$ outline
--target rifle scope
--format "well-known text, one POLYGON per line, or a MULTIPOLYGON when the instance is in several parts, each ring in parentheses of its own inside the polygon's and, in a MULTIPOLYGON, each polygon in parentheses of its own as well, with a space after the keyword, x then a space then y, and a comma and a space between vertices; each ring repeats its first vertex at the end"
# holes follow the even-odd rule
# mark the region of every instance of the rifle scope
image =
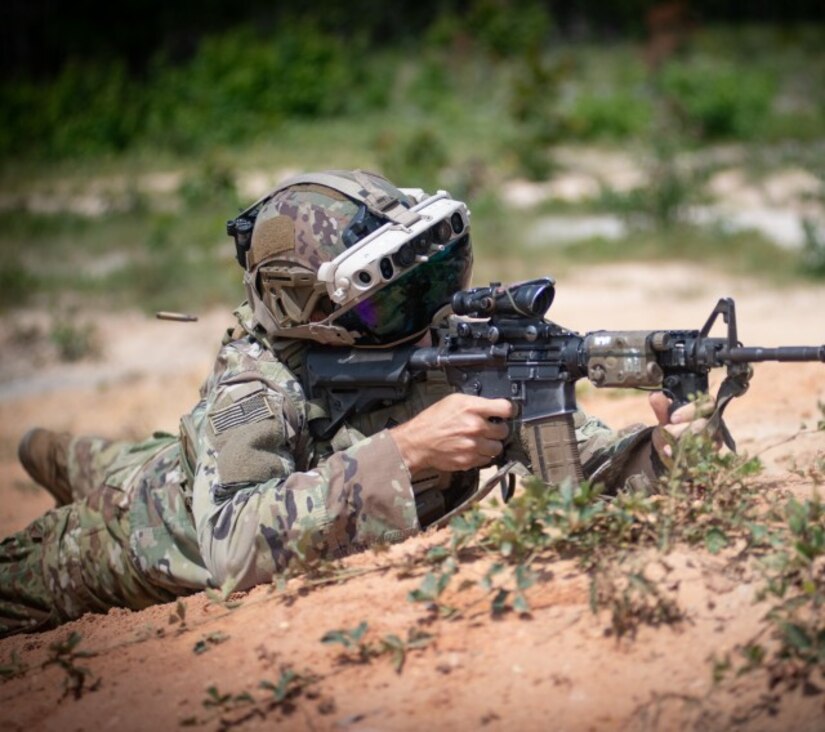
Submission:
POLYGON ((553 301, 555 292, 554 287, 555 281, 551 278, 542 278, 504 287, 499 283, 493 283, 488 287, 482 287, 461 291, 453 295, 452 308, 455 314, 473 317, 508 316, 525 316, 533 318, 542 318, 549 309, 553 301))

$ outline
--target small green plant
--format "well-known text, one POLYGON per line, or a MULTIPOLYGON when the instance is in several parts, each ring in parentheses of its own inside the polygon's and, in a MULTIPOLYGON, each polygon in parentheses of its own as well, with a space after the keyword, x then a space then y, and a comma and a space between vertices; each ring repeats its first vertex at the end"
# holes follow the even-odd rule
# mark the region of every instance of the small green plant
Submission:
POLYGON ((456 617, 458 610, 454 607, 444 603, 439 599, 449 585, 453 576, 458 572, 457 562, 448 554, 443 556, 440 550, 433 555, 432 550, 429 556, 430 561, 435 561, 438 570, 429 572, 424 577, 420 586, 407 594, 410 602, 424 603, 433 612, 441 618, 451 618, 456 617))
POLYGON ((596 569, 591 586, 590 595, 591 609, 595 612, 602 608, 609 609, 611 616, 611 625, 610 632, 618 639, 627 636, 633 638, 641 625, 657 626, 665 624, 673 624, 681 621, 685 617, 675 600, 656 583, 645 577, 644 572, 631 569, 627 571, 619 561, 596 569))
POLYGON ((770 505, 763 519, 772 526, 755 525, 751 547, 758 551, 758 565, 765 580, 765 586, 757 595, 757 601, 772 600, 772 605, 765 617, 772 637, 770 642, 763 641, 764 630, 737 650, 742 660, 737 666, 726 656, 724 664, 716 661, 713 678, 722 677, 734 667, 738 677, 759 668, 767 672, 770 689, 778 687, 791 690, 801 686, 804 693, 820 693, 813 681, 814 673, 825 674, 825 623, 822 619, 825 606, 825 506, 815 492, 813 498, 801 502, 791 496, 780 509, 770 505))
POLYGON ((288 715, 294 711, 296 700, 302 695, 313 698, 317 697, 317 693, 313 692, 311 687, 318 682, 319 677, 308 671, 299 673, 289 666, 283 666, 279 677, 276 683, 266 679, 259 681, 258 688, 268 693, 261 698, 249 690, 243 690, 237 693, 223 692, 214 684, 206 688, 206 696, 201 703, 206 712, 205 716, 193 715, 180 720, 180 726, 193 726, 204 725, 216 720, 220 721, 216 729, 225 730, 239 726, 253 719, 264 719, 272 712, 276 710, 288 715))
POLYGON ((64 640, 55 642, 49 645, 50 656, 43 664, 43 669, 54 664, 65 672, 63 683, 64 690, 62 699, 71 694, 76 699, 80 699, 85 692, 98 690, 102 680, 95 676, 88 667, 78 665, 77 660, 93 657, 98 654, 93 652, 77 649, 82 640, 82 635, 76 632, 71 632, 64 640))
POLYGON ((183 632, 188 629, 186 619, 186 604, 180 599, 176 601, 175 609, 170 614, 168 619, 169 625, 178 625, 178 632, 183 632))
POLYGON ((383 637, 379 642, 378 655, 389 655, 394 669, 399 674, 401 673, 409 651, 423 648, 429 645, 433 639, 432 635, 416 628, 409 628, 405 640, 394 634, 389 634, 383 637))
POLYGON ((808 673, 817 667, 825 673, 825 623, 823 617, 825 606, 825 507, 817 493, 813 498, 801 502, 792 498, 785 504, 784 513, 788 540, 780 550, 767 557, 764 564, 768 581, 766 593, 779 599, 768 615, 774 626, 779 645, 775 660, 797 663, 796 672, 804 671, 808 673))
POLYGON ((681 538, 691 544, 703 543, 710 552, 716 553, 729 543, 733 536, 746 536, 759 516, 758 489, 750 479, 762 470, 760 459, 717 451, 708 436, 697 435, 680 438, 672 469, 662 480, 660 516, 657 522, 657 540, 660 548, 667 548, 677 539, 681 538))
POLYGON ((311 685, 316 683, 319 679, 315 675, 307 672, 301 673, 296 672, 292 667, 283 666, 278 681, 274 683, 268 680, 262 680, 258 687, 270 692, 272 696, 269 702, 271 708, 288 705, 311 685))
POLYGON ((788 467, 789 472, 805 480, 810 480, 816 487, 825 484, 825 454, 818 452, 810 461, 803 464, 799 464, 796 459, 792 458, 788 467))
POLYGON ((512 567, 509 575, 505 572, 506 566, 499 562, 493 562, 488 568, 479 584, 481 588, 492 595, 491 606, 491 612, 494 617, 500 616, 510 609, 523 616, 527 616, 530 612, 530 607, 525 591, 534 585, 536 574, 528 564, 519 563, 512 567))
POLYGON ((28 669, 28 667, 20 658, 16 650, 13 650, 11 654, 10 659, 6 664, 0 665, 0 676, 4 681, 24 675, 28 669))
POLYGON ((433 639, 431 635, 416 628, 408 629, 407 638, 403 639, 395 634, 388 634, 376 642, 368 642, 365 638, 368 627, 367 621, 363 621, 353 629, 341 629, 329 631, 322 636, 321 642, 325 644, 341 644, 346 652, 340 657, 344 662, 353 663, 368 663, 374 658, 385 655, 389 656, 396 673, 401 673, 409 651, 426 647, 433 639))
MULTIPOLYGON (((321 642, 325 644, 341 644, 347 651, 354 652, 354 656, 357 661, 363 663, 368 662, 371 656, 371 648, 363 639, 368 627, 367 621, 362 621, 359 625, 351 629, 339 629, 326 632, 321 638, 321 642)), ((348 656, 349 661, 353 659, 353 656, 348 656)))
POLYGON ((207 709, 214 708, 218 708, 228 711, 246 705, 254 703, 254 699, 250 693, 245 691, 238 694, 226 693, 221 693, 216 685, 210 685, 206 690, 206 697, 202 703, 203 707, 207 709))
POLYGON ((227 641, 230 637, 229 635, 220 631, 216 631, 211 633, 210 633, 196 642, 193 647, 193 652, 198 655, 200 655, 206 652, 215 646, 227 641))
POLYGON ((207 588, 205 593, 210 602, 223 608, 229 610, 235 610, 243 604, 240 593, 233 593, 235 587, 237 583, 234 577, 228 577, 219 589, 207 588))

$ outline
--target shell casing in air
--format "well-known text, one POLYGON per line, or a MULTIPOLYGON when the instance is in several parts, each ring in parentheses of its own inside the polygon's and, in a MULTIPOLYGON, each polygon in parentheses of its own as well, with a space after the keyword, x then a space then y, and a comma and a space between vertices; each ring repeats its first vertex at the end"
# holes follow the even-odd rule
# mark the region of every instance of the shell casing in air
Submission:
POLYGON ((195 322, 199 319, 197 316, 189 314, 165 311, 160 311, 156 313, 156 319, 180 322, 195 322))

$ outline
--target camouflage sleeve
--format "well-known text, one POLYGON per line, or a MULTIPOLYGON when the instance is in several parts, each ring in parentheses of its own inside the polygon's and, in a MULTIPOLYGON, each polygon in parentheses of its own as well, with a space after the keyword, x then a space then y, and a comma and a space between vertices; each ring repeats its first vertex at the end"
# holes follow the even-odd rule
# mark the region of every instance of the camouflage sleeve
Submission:
POLYGON ((213 387, 207 399, 199 433, 193 492, 193 510, 202 557, 216 584, 241 589, 272 580, 273 575, 287 567, 293 558, 344 556, 377 541, 398 541, 419 529, 409 473, 393 439, 385 429, 313 464, 308 443, 306 404, 275 380, 237 377, 213 387))
POLYGON ((658 465, 649 440, 653 429, 638 423, 616 432, 599 419, 579 411, 574 414, 574 424, 585 477, 595 483, 602 483, 608 492, 614 493, 625 486, 649 490, 659 475, 662 466, 658 465))

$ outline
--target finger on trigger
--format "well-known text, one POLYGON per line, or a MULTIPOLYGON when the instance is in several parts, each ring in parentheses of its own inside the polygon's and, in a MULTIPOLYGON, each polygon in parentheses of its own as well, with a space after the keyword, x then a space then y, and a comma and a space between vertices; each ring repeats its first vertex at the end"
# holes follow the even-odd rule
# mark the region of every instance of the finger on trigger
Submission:
POLYGON ((494 399, 485 399, 484 409, 481 411, 489 417, 498 417, 502 419, 511 419, 515 414, 515 408, 512 402, 503 398, 498 398, 494 399))

